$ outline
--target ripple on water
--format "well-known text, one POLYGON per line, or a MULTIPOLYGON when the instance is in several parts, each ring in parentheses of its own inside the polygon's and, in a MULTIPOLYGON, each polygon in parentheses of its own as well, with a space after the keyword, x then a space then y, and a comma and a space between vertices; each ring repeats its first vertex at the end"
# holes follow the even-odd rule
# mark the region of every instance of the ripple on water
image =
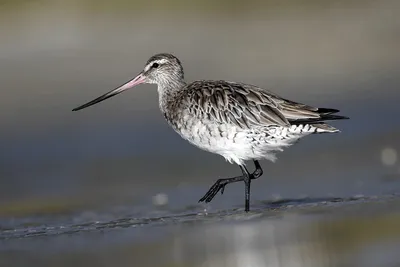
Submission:
MULTIPOLYGON (((261 201, 253 205, 252 209, 249 213, 245 213, 242 207, 228 210, 218 210, 210 212, 193 206, 189 209, 182 211, 173 212, 163 216, 144 217, 127 216, 125 217, 102 221, 95 220, 82 223, 66 223, 58 222, 57 224, 51 225, 45 223, 41 224, 37 222, 28 223, 28 221, 16 228, 4 227, 0 230, 0 240, 4 240, 24 238, 30 238, 48 236, 69 235, 86 232, 127 228, 154 227, 172 225, 199 224, 234 221, 235 222, 254 220, 262 218, 272 218, 281 216, 289 211, 294 212, 311 214, 319 214, 327 212, 334 208, 349 206, 355 204, 361 204, 369 202, 375 202, 388 201, 393 199, 397 199, 397 195, 391 195, 379 197, 365 197, 360 195, 348 198, 313 198, 291 199, 284 199, 273 201, 261 201)), ((92 218, 97 217, 93 215, 92 218)))

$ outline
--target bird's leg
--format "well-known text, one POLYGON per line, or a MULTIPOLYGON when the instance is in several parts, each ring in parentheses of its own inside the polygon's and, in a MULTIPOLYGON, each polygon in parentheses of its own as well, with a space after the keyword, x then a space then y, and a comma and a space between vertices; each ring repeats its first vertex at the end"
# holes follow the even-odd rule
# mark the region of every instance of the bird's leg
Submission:
POLYGON ((262 177, 263 171, 260 164, 259 164, 258 160, 254 160, 254 163, 256 168, 254 172, 252 174, 253 178, 251 179, 256 179, 260 177, 261 175, 262 177))
POLYGON ((242 171, 244 179, 243 178, 245 185, 245 211, 247 212, 249 211, 250 201, 250 187, 252 174, 249 173, 247 169, 244 165, 240 165, 240 167, 242 171))
MULTIPOLYGON (((245 181, 245 176, 243 173, 243 175, 231 178, 218 179, 208 191, 199 201, 199 202, 203 202, 203 201, 207 203, 211 201, 220 190, 222 195, 223 193, 226 185, 232 183, 238 182, 241 181, 245 181)), ((256 167, 255 171, 251 174, 249 174, 249 180, 256 179, 260 177, 263 173, 263 171, 258 161, 254 160, 255 167, 256 167)), ((241 168, 242 170, 242 166, 240 166, 241 168)))

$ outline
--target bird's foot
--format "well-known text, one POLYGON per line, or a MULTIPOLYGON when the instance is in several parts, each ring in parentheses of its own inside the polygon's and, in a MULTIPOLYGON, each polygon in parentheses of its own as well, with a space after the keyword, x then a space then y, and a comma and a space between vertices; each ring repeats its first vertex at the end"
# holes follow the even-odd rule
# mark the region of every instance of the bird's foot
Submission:
POLYGON ((200 202, 205 202, 207 203, 211 201, 216 195, 220 190, 222 195, 224 192, 225 186, 230 183, 241 181, 243 180, 243 176, 238 176, 240 177, 228 178, 222 179, 218 179, 208 191, 199 201, 200 202))
POLYGON ((205 202, 207 203, 211 201, 220 190, 221 190, 221 194, 223 194, 225 186, 226 186, 226 181, 225 183, 222 181, 226 179, 218 179, 213 185, 207 192, 199 201, 200 202, 205 202))

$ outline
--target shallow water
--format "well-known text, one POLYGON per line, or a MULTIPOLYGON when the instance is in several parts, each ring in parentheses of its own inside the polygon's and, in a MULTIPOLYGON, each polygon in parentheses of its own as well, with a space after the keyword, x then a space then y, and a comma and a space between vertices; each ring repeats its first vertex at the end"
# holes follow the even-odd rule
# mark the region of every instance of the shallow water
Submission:
POLYGON ((241 209, 230 209, 210 212, 193 208, 185 212, 153 214, 153 217, 137 217, 134 213, 118 219, 112 214, 113 220, 96 220, 102 216, 94 213, 85 223, 79 216, 75 216, 80 223, 65 223, 64 217, 61 224, 26 226, 15 229, 3 230, 0 239, 1 266, 25 266, 29 263, 38 266, 69 266, 73 264, 77 266, 97 265, 104 266, 127 266, 131 265, 148 266, 328 266, 397 266, 400 262, 400 258, 396 252, 400 241, 400 233, 397 226, 399 222, 399 196, 393 196, 317 199, 297 199, 258 203, 253 206, 253 210, 247 214, 241 209))
POLYGON ((223 1, 218 4, 208 1, 189 4, 172 1, 168 4, 140 4, 134 1, 101 2, 85 1, 31 1, 5 2, 0 5, 0 183, 0 266, 62 266, 77 265, 124 266, 128 265, 195 266, 395 266, 400 263, 396 250, 399 241, 397 228, 399 207, 398 194, 400 187, 399 140, 400 52, 398 1, 352 1, 329 3, 310 1, 280 3, 251 1, 244 5, 223 1), (155 86, 145 85, 81 112, 70 112, 73 108, 115 87, 138 73, 149 56, 159 52, 173 52, 183 61, 186 79, 225 79, 245 82, 265 87, 285 97, 312 105, 337 108, 352 120, 331 122, 341 130, 340 134, 311 136, 280 154, 275 164, 263 160, 264 176, 252 184, 252 213, 243 214, 243 184, 231 185, 211 203, 206 205, 197 202, 216 179, 237 175, 239 168, 225 162, 222 157, 198 150, 185 142, 167 126, 158 110, 155 86))

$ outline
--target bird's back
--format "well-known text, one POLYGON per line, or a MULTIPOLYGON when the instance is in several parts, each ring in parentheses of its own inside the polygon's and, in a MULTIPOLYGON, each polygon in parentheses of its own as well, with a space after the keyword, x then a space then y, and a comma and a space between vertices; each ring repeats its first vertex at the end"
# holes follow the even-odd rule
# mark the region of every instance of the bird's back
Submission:
POLYGON ((246 129, 250 129, 254 127, 263 127, 276 126, 289 127, 293 125, 307 124, 322 125, 327 120, 347 119, 347 117, 335 115, 339 110, 327 108, 317 108, 285 99, 271 92, 256 86, 240 83, 226 81, 200 80, 191 83, 185 86, 175 98, 174 102, 186 107, 190 113, 199 118, 207 118, 215 122, 236 125, 241 128, 246 129))

